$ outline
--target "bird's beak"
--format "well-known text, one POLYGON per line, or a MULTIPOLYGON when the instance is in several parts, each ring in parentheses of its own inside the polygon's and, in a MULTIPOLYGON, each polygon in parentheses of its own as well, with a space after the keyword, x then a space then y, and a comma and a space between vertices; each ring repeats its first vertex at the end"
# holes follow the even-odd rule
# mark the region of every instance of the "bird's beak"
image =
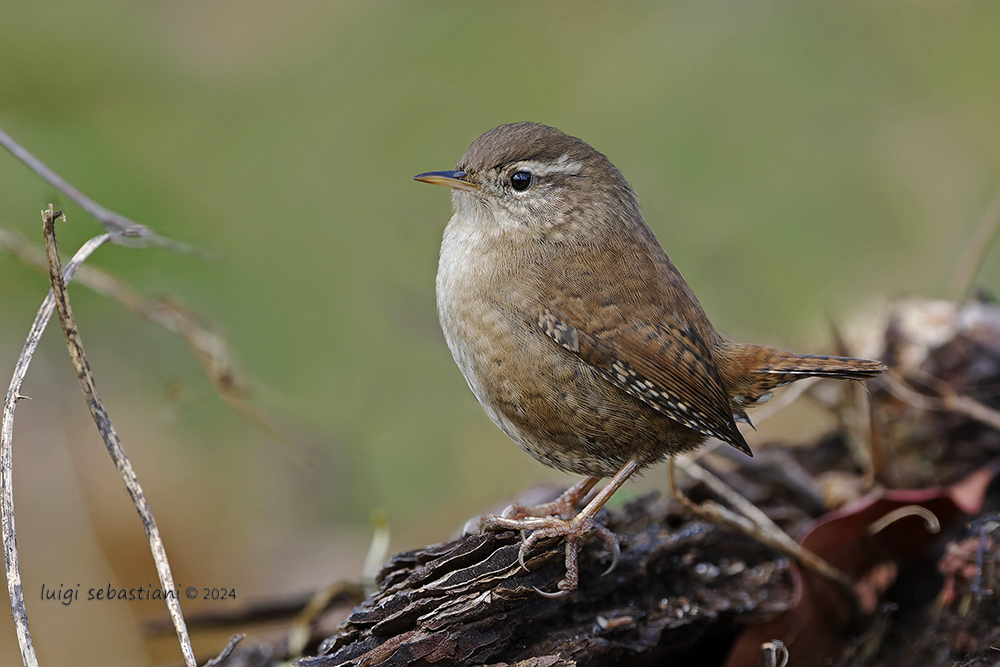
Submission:
POLYGON ((461 170, 456 170, 452 171, 437 171, 421 173, 413 177, 413 180, 434 184, 442 185, 457 189, 466 190, 477 190, 478 186, 467 180, 467 173, 461 170))

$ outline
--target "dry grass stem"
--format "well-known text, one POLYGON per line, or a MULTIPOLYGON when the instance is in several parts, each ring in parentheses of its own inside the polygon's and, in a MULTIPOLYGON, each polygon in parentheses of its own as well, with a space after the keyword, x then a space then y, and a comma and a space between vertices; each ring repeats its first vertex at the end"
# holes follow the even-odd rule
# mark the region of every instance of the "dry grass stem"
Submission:
POLYGON ((940 522, 936 515, 926 508, 919 505, 907 505, 896 509, 886 514, 870 525, 868 529, 869 534, 873 535, 880 532, 893 523, 907 516, 917 516, 921 518, 925 521, 927 532, 934 534, 940 532, 941 528, 940 522))
POLYGON ((845 443, 862 472, 866 489, 874 486, 876 479, 885 469, 885 459, 880 449, 876 447, 872 424, 870 395, 864 383, 857 382, 845 388, 845 397, 840 407, 839 414, 843 427, 845 443))
POLYGON ((1000 189, 988 207, 961 257, 957 265, 952 281, 950 293, 953 301, 962 302, 967 298, 972 289, 975 280, 1000 227, 1000 189))
POLYGON ((798 381, 783 390, 774 398, 753 412, 752 416, 752 420, 755 425, 759 425, 791 405, 822 378, 814 377, 798 381))

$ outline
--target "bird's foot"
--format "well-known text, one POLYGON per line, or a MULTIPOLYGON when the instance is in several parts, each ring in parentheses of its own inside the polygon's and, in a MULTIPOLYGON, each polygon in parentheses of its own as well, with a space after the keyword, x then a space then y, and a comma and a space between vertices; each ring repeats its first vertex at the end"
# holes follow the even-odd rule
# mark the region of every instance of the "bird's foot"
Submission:
POLYGON ((580 543, 587 533, 594 531, 612 556, 612 563, 603 574, 608 574, 616 568, 620 558, 620 549, 615 534, 604 526, 596 522, 591 514, 585 510, 570 520, 565 520, 555 516, 533 516, 517 519, 500 516, 487 517, 482 525, 482 530, 510 530, 531 531, 522 541, 518 554, 519 563, 525 571, 529 570, 525 562, 525 558, 540 540, 556 537, 563 537, 565 542, 565 575, 557 585, 557 591, 551 593, 535 589, 541 595, 551 598, 563 597, 577 588, 579 581, 578 551, 580 543))
MULTIPOLYGON (((607 528, 596 522, 595 518, 611 496, 643 464, 639 458, 632 458, 615 474, 604 488, 573 518, 568 520, 554 516, 533 516, 517 519, 500 516, 487 517, 480 527, 484 530, 522 530, 522 541, 518 556, 521 565, 526 571, 525 556, 539 540, 552 537, 563 537, 565 541, 565 576, 557 585, 558 591, 551 593, 535 590, 546 597, 562 597, 577 588, 579 580, 578 549, 580 541, 590 531, 596 532, 612 556, 612 563, 605 573, 609 573, 619 564, 620 550, 616 536, 607 528), (527 537, 523 537, 525 531, 532 531, 527 537)), ((565 497, 572 498, 572 494, 580 494, 580 498, 584 497, 597 482, 597 478, 588 478, 573 487, 557 500, 557 504, 565 497)))
POLYGON ((507 507, 500 516, 510 519, 522 519, 528 517, 559 517, 563 519, 569 519, 576 516, 576 508, 601 478, 595 477, 587 477, 569 488, 553 501, 535 506, 524 505, 519 503, 515 503, 507 507))

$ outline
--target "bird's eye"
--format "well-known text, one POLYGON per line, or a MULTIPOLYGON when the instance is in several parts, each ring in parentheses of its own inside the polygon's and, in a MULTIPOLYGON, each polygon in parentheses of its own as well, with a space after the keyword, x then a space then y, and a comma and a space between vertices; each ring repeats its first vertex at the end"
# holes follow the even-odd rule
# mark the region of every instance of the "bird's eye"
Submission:
POLYGON ((531 173, 527 171, 518 171, 511 175, 510 179, 511 187, 517 191, 523 191, 530 187, 533 178, 531 173))

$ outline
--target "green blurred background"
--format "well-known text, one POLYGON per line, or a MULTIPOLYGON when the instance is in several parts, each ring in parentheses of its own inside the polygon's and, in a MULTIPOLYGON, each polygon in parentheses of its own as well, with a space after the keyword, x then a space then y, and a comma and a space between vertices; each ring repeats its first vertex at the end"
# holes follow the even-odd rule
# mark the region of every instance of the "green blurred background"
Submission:
MULTIPOLYGON (((306 591, 339 578, 357 579, 370 536, 369 513, 387 510, 396 551, 447 538, 466 518, 539 481, 571 482, 518 450, 484 416, 454 365, 437 325, 433 287, 440 234, 450 214, 449 192, 409 181, 416 172, 452 168, 474 137, 500 123, 535 119, 583 138, 610 157, 637 189, 650 223, 720 329, 740 338, 819 351, 829 344, 827 318, 846 321, 898 293, 945 297, 957 260, 1000 183, 1000 3, 986 1, 704 2, 262 2, 258 0, 8 3, 0 23, 0 127, 93 199, 162 233, 213 253, 212 260, 158 249, 102 248, 92 260, 149 296, 170 295, 223 332, 253 389, 252 401, 313 460, 311 464, 226 408, 178 338, 79 286, 70 291, 97 381, 163 530, 177 581, 200 586, 237 587, 237 603, 186 604, 186 610, 225 611, 262 598, 306 591)), ((140 524, 91 424, 56 326, 50 327, 23 389, 15 440, 15 485, 22 571, 35 640, 44 664, 145 664, 179 659, 177 648, 140 641, 140 621, 165 614, 156 603, 43 602, 39 588, 136 586, 155 580, 140 524)), ((5 152, 0 154, 0 224, 40 243, 40 210, 52 201, 70 217, 59 229, 64 254, 99 231, 97 224, 5 152)), ((0 257, 0 375, 5 383, 47 284, 45 277, 4 253, 0 257)), ((0 663, 19 664, 13 628, 1 623, 0 663)), ((1000 264, 992 251, 980 276, 983 285, 1000 292, 1000 264)), ((655 470, 631 489, 663 487, 663 470, 655 470)), ((216 636, 195 643, 205 656, 221 648, 216 636)))

